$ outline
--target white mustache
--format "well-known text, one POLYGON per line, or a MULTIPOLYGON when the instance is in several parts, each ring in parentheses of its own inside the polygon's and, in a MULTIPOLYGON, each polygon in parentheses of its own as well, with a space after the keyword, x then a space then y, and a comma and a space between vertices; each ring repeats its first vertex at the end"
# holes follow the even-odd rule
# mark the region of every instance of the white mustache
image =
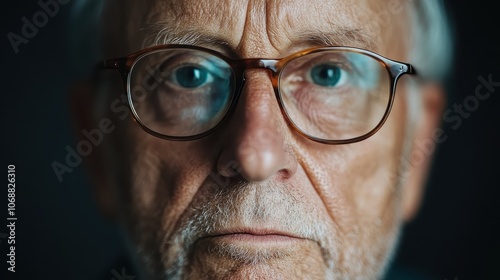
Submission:
POLYGON ((179 254, 180 250, 185 253, 191 252, 197 240, 204 237, 239 231, 241 229, 255 229, 261 232, 272 232, 311 240, 317 243, 322 250, 323 256, 328 267, 333 268, 332 253, 325 248, 332 248, 333 238, 333 233, 328 231, 328 222, 320 215, 318 210, 307 204, 300 199, 300 194, 292 194, 293 186, 283 184, 269 183, 265 184, 257 183, 240 182, 221 189, 217 185, 213 184, 206 186, 209 191, 210 195, 204 197, 200 195, 185 212, 181 220, 181 227, 167 240, 162 244, 168 248, 168 255, 177 256, 176 260, 166 260, 170 267, 175 267, 175 263, 180 264, 185 262, 179 254))

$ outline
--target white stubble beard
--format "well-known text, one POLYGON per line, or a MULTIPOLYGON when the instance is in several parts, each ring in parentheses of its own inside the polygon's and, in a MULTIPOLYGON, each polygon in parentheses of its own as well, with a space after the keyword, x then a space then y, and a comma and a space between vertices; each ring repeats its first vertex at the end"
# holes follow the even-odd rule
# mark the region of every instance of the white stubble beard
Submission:
MULTIPOLYGON (((351 240, 331 221, 325 219, 325 215, 320 215, 320 211, 300 200, 300 195, 291 194, 292 186, 269 184, 257 184, 241 182, 230 188, 218 189, 215 185, 213 195, 192 203, 182 216, 180 226, 173 234, 167 235, 165 231, 158 228, 161 232, 157 237, 163 236, 155 252, 148 251, 148 246, 139 245, 139 253, 153 275, 153 279, 171 279, 176 280, 193 279, 190 273, 192 272, 189 256, 192 252, 196 240, 220 228, 226 228, 235 224, 250 227, 254 225, 272 221, 272 225, 277 226, 282 230, 291 232, 317 242, 321 250, 322 257, 326 268, 325 279, 375 279, 381 277, 395 249, 400 231, 400 222, 395 220, 392 226, 386 233, 371 225, 356 227, 358 231, 350 234, 351 240)), ((228 256, 246 264, 259 264, 277 256, 265 251, 258 253, 246 254, 238 248, 228 247, 218 248, 216 254, 228 256)))

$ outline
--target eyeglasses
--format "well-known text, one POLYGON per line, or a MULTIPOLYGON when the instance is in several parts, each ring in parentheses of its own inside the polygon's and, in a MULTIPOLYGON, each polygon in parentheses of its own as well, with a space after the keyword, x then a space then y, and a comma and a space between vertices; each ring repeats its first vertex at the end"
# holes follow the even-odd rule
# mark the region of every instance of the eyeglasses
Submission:
POLYGON ((413 67, 409 64, 392 60, 366 50, 349 47, 326 47, 312 48, 295 53, 280 59, 232 59, 212 50, 196 46, 176 45, 163 45, 149 48, 129 55, 125 57, 106 60, 100 65, 101 69, 116 69, 121 73, 126 90, 130 109, 134 119, 146 132, 166 140, 193 140, 201 138, 213 132, 229 117, 235 108, 245 81, 245 70, 259 68, 271 71, 270 79, 280 108, 287 122, 300 134, 314 141, 329 144, 343 144, 361 141, 375 134, 387 119, 393 103, 397 81, 403 74, 415 74, 413 67))

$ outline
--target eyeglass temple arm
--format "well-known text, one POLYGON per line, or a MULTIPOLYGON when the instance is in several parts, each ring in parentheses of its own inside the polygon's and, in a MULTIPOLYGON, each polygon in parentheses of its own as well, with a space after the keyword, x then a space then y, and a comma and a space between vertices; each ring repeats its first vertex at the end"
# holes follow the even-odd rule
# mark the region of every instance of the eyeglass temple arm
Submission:
POLYGON ((414 75, 418 75, 418 73, 414 66, 410 64, 406 64, 408 68, 407 71, 408 74, 414 75))
POLYGON ((120 57, 122 58, 117 58, 107 59, 102 61, 95 65, 95 73, 99 72, 102 70, 117 70, 123 76, 121 77, 125 77, 128 75, 129 69, 129 59, 126 57, 120 57))
POLYGON ((96 70, 116 69, 121 71, 125 67, 126 63, 126 59, 122 58, 115 58, 111 59, 107 59, 100 62, 96 64, 95 69, 96 70))
POLYGON ((394 77, 406 74, 415 75, 417 75, 417 71, 416 70, 411 64, 397 61, 392 61, 392 62, 389 67, 390 71, 394 77))

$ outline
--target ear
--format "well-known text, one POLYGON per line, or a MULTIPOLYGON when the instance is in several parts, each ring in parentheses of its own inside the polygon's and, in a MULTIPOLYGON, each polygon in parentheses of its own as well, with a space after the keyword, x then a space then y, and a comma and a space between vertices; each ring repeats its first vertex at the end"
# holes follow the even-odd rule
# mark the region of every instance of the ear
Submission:
POLYGON ((439 84, 426 84, 421 87, 421 100, 422 104, 420 114, 416 124, 415 132, 409 160, 409 170, 407 179, 403 188, 403 217, 405 221, 411 220, 416 214, 420 206, 428 173, 432 160, 432 156, 435 150, 436 144, 444 137, 442 131, 439 127, 441 123, 441 118, 445 103, 445 97, 443 89, 439 84))
POLYGON ((97 116, 99 113, 97 104, 98 100, 95 87, 88 81, 78 81, 70 88, 70 104, 73 127, 73 131, 77 144, 80 141, 87 141, 91 142, 88 135, 93 135, 94 140, 92 150, 89 155, 83 157, 84 166, 90 178, 93 193, 99 207, 104 216, 111 219, 115 218, 117 213, 118 201, 115 191, 114 181, 112 179, 112 170, 110 170, 110 164, 106 164, 107 160, 104 152, 106 144, 109 140, 101 134, 99 142, 99 121, 102 117, 97 116))

